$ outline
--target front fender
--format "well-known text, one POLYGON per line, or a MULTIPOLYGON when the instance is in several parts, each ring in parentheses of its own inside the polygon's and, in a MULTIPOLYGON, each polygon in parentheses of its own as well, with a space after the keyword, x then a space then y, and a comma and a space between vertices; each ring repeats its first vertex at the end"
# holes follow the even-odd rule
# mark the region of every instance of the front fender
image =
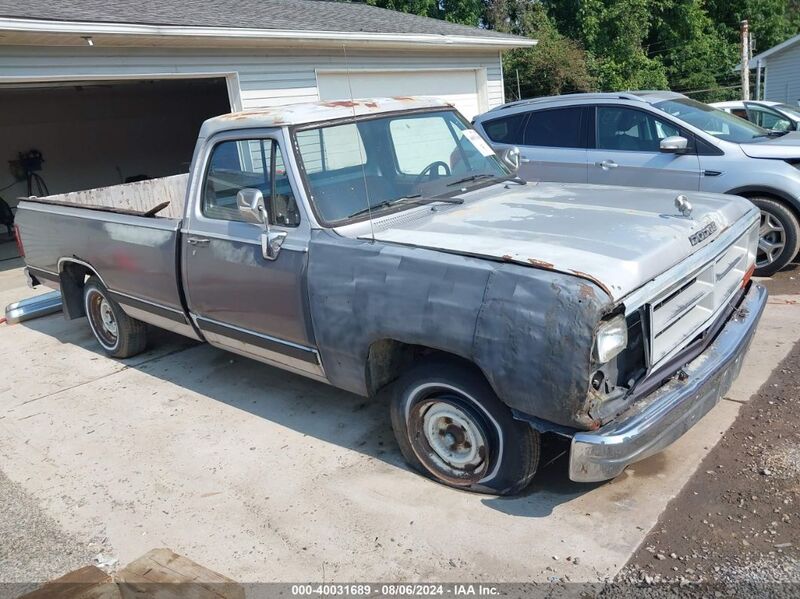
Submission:
POLYGON ((588 414, 588 392, 595 330, 600 320, 612 307, 612 299, 595 284, 589 281, 551 271, 508 264, 498 264, 490 276, 475 331, 473 353, 476 362, 487 376, 498 395, 509 407, 535 417, 566 426, 590 429, 595 424, 588 414))

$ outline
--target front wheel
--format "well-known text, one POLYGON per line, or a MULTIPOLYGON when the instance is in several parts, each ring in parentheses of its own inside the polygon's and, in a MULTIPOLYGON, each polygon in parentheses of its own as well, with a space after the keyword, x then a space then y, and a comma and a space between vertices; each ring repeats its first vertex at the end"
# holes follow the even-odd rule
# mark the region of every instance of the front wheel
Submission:
POLYGON ((127 358, 141 353, 146 348, 146 327, 144 323, 128 316, 122 309, 117 302, 110 297, 108 291, 98 278, 90 276, 84 287, 84 308, 93 334, 104 350, 109 356, 117 358, 127 358))
POLYGON ((760 276, 771 276, 780 270, 792 261, 800 249, 800 226, 796 217, 792 210, 782 202, 767 198, 751 198, 752 202, 761 210, 761 216, 758 247, 757 251, 755 275, 760 276))
POLYGON ((446 485, 470 491, 502 495, 514 494, 527 486, 535 474, 538 466, 540 442, 538 433, 527 424, 514 420, 508 407, 501 402, 478 370, 454 360, 433 360, 410 369, 390 386, 392 426, 403 456, 414 469, 446 485))

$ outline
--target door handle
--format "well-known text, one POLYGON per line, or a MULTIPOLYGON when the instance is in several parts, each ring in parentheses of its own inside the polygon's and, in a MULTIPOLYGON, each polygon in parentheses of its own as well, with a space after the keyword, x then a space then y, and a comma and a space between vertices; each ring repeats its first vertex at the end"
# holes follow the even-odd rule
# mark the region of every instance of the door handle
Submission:
POLYGON ((208 238, 188 237, 186 242, 190 245, 197 246, 205 246, 209 245, 210 241, 208 238))
POLYGON ((520 156, 520 163, 526 164, 531 162, 531 159, 527 158, 523 156, 520 156))
POLYGON ((595 162, 595 167, 600 167, 604 170, 607 170, 615 168, 619 166, 615 161, 611 160, 605 160, 601 161, 595 162))

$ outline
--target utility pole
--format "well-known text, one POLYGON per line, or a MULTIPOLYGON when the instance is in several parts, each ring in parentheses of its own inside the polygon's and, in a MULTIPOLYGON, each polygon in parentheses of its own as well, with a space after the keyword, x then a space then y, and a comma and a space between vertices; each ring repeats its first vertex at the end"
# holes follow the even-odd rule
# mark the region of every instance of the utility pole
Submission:
POLYGON ((761 59, 756 61, 756 75, 755 96, 755 100, 759 100, 763 99, 761 91, 762 87, 762 66, 761 59))
POLYGON ((749 43, 750 39, 749 34, 749 24, 747 20, 743 20, 741 23, 741 86, 742 100, 747 102, 750 98, 749 71, 749 43))
POLYGON ((516 78, 517 88, 518 98, 516 99, 520 100, 522 99, 521 95, 521 91, 519 74, 519 70, 517 68, 516 71, 516 78))

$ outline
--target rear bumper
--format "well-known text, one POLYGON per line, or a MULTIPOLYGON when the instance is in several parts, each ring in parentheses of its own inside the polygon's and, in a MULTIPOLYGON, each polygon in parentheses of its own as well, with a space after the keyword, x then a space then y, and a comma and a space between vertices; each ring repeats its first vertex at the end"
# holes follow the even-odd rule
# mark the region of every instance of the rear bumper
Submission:
POLYGON ((641 460, 662 450, 679 438, 713 408, 738 375, 745 354, 767 301, 767 290, 762 286, 753 282, 742 302, 713 342, 704 352, 683 368, 687 376, 684 380, 672 379, 633 406, 613 421, 597 430, 575 434, 571 445, 569 474, 572 481, 595 482, 613 478, 620 474, 628 464, 641 460))

